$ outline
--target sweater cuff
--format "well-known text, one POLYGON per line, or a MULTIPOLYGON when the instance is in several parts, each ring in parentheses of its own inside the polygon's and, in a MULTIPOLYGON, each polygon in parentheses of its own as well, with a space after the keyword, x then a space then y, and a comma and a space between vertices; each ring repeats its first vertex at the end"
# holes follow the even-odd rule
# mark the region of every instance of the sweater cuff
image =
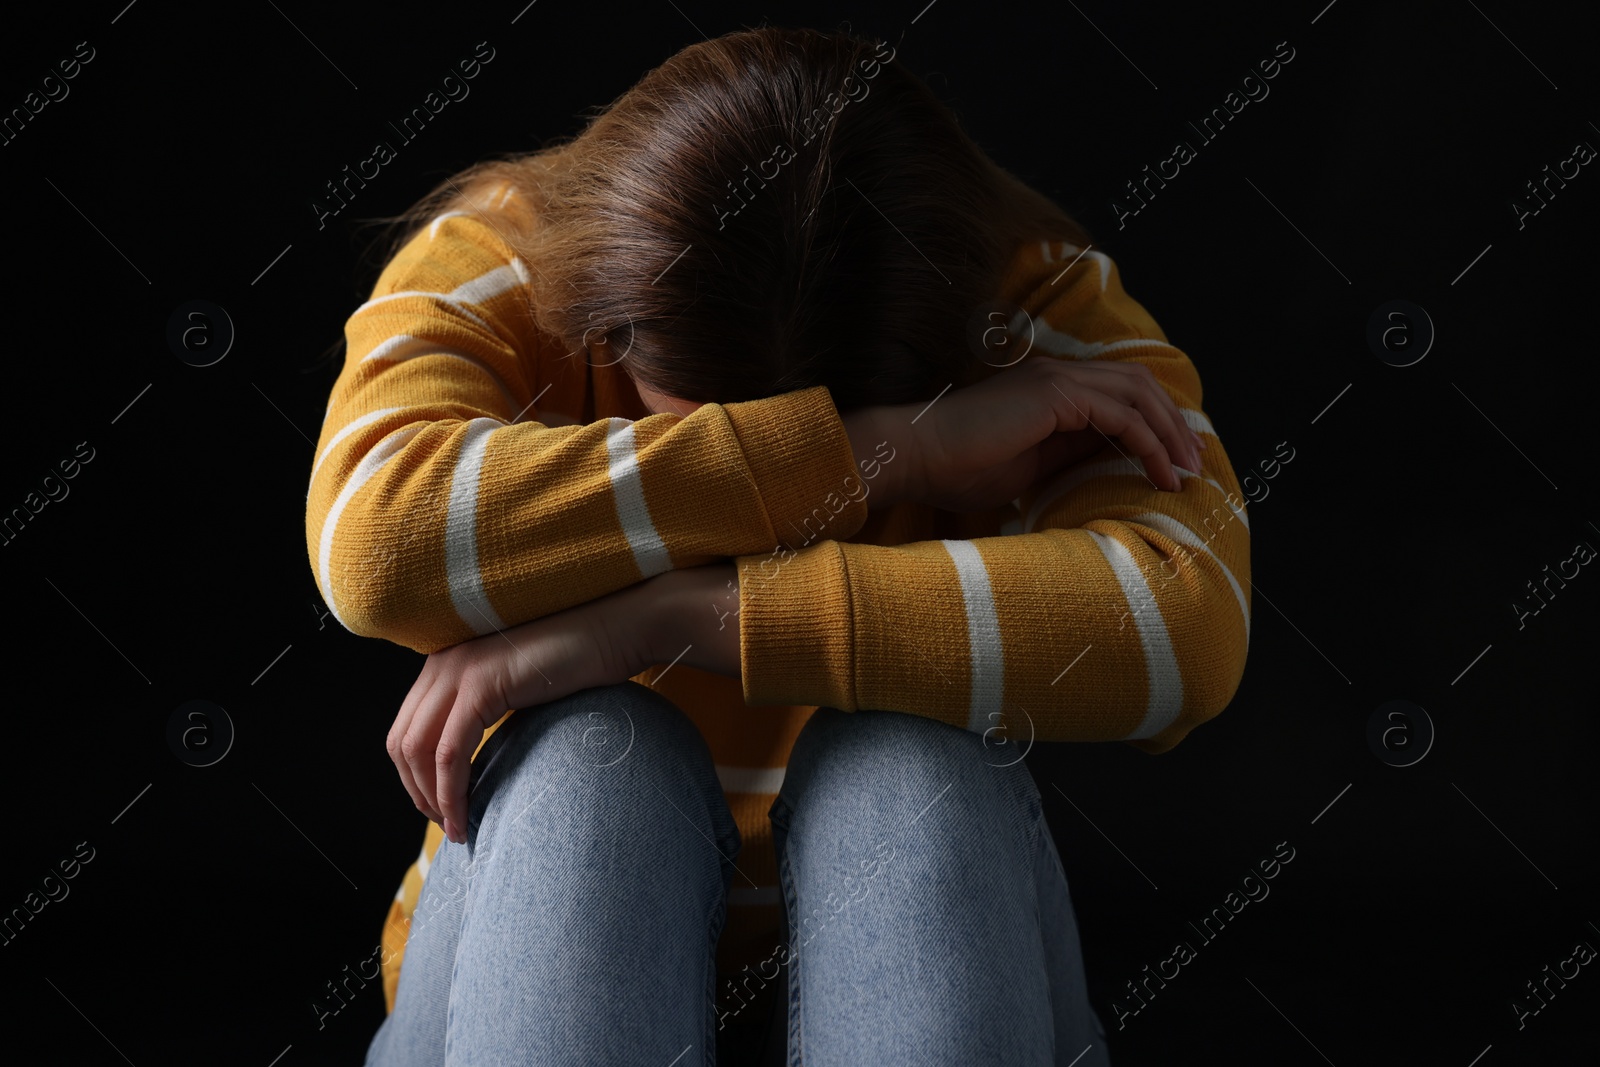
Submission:
POLYGON ((868 511, 861 489, 849 438, 826 386, 817 386, 772 398, 722 405, 749 467, 778 543, 795 549, 821 536, 836 540, 852 537, 866 522, 868 511))
POLYGON ((831 540, 797 552, 774 552, 768 555, 738 557, 740 608, 740 657, 745 701, 748 706, 828 705, 846 711, 856 711, 854 687, 854 621, 845 555, 841 545, 831 540))

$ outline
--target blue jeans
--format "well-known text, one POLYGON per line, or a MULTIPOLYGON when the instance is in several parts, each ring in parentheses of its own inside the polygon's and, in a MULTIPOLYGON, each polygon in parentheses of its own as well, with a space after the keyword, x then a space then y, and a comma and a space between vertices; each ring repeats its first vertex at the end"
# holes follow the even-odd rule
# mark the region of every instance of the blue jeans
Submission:
MULTIPOLYGON (((430 868, 411 924, 395 1007, 368 1049, 368 1065, 637 1064, 678 1067, 716 1063, 720 1013, 715 957, 730 885, 750 885, 736 866, 741 842, 702 735, 678 706, 644 686, 631 682, 582 692, 512 715, 474 760, 467 844, 443 843, 430 868)), ((1000 1064, 1107 1067, 1105 1030, 1088 1001, 1077 929, 1063 870, 1027 767, 974 733, 908 713, 819 708, 800 733, 771 816, 786 914, 781 949, 762 976, 787 985, 771 1024, 786 1029, 787 1067, 857 1064, 1000 1064)))

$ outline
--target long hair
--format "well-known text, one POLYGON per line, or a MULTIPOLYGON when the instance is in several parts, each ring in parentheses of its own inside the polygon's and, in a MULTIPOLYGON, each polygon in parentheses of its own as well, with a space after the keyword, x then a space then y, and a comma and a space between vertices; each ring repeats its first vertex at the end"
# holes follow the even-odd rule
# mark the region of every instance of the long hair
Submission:
POLYGON ((988 371, 967 337, 975 308, 997 295, 1002 272, 1021 242, 1060 238, 1087 248, 1089 235, 1059 207, 990 160, 922 81, 894 61, 890 46, 844 33, 765 27, 734 32, 678 51, 591 119, 580 134, 536 151, 486 160, 449 178, 397 219, 396 249, 439 213, 484 209, 491 189, 506 182, 535 209, 535 225, 503 233, 530 268, 532 312, 541 331, 598 365, 619 361, 635 381, 679 400, 730 403, 826 384, 838 410, 929 399, 949 384, 968 384, 988 371))

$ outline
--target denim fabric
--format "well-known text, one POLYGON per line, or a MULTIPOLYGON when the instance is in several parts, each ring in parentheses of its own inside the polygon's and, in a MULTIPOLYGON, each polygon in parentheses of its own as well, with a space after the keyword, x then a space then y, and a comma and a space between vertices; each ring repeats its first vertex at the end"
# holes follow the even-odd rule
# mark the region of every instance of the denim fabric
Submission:
MULTIPOLYGON (((474 762, 467 844, 443 843, 431 865, 412 921, 395 1006, 367 1052, 370 1067, 540 1064, 710 1065, 719 1057, 715 954, 741 844, 704 739, 681 709, 647 688, 628 681, 519 711, 494 734, 474 762)), ((787 985, 773 1015, 770 1054, 789 1064, 1013 1064, 1106 1067, 1104 1028, 1087 1001, 1077 930, 1065 879, 1031 776, 1020 761, 1004 767, 980 736, 916 715, 821 708, 800 733, 780 794, 771 809, 786 916, 782 965, 770 980, 787 985)), ((759 1050, 722 1049, 724 1065, 760 1064, 759 1050)))
POLYGON ((792 1067, 856 1064, 1106 1066, 1110 1064, 1104 1028, 1088 1000, 1078 932, 1063 870, 1031 774, 1010 747, 990 747, 982 736, 922 716, 886 711, 845 712, 823 706, 813 715, 797 739, 781 791, 771 809, 788 929, 787 1063, 792 1067))

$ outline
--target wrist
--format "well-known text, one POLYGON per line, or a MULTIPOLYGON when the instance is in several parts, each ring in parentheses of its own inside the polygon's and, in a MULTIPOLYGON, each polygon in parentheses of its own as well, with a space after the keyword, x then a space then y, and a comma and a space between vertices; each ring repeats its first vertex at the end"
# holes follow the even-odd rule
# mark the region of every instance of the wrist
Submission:
POLYGON ((649 591, 639 606, 646 647, 652 663, 663 667, 675 663, 734 677, 741 675, 739 617, 740 597, 736 566, 729 562, 669 571, 641 585, 649 591))
POLYGON ((868 510, 887 508, 910 497, 911 461, 913 451, 908 430, 910 417, 904 406, 884 405, 859 409, 841 417, 849 440, 858 477, 868 486, 868 510))
POLYGON ((681 588, 683 571, 670 570, 637 585, 638 597, 632 608, 645 656, 651 666, 669 663, 682 650, 681 627, 676 633, 672 623, 681 610, 681 588), (677 647, 669 648, 675 641, 677 647))

